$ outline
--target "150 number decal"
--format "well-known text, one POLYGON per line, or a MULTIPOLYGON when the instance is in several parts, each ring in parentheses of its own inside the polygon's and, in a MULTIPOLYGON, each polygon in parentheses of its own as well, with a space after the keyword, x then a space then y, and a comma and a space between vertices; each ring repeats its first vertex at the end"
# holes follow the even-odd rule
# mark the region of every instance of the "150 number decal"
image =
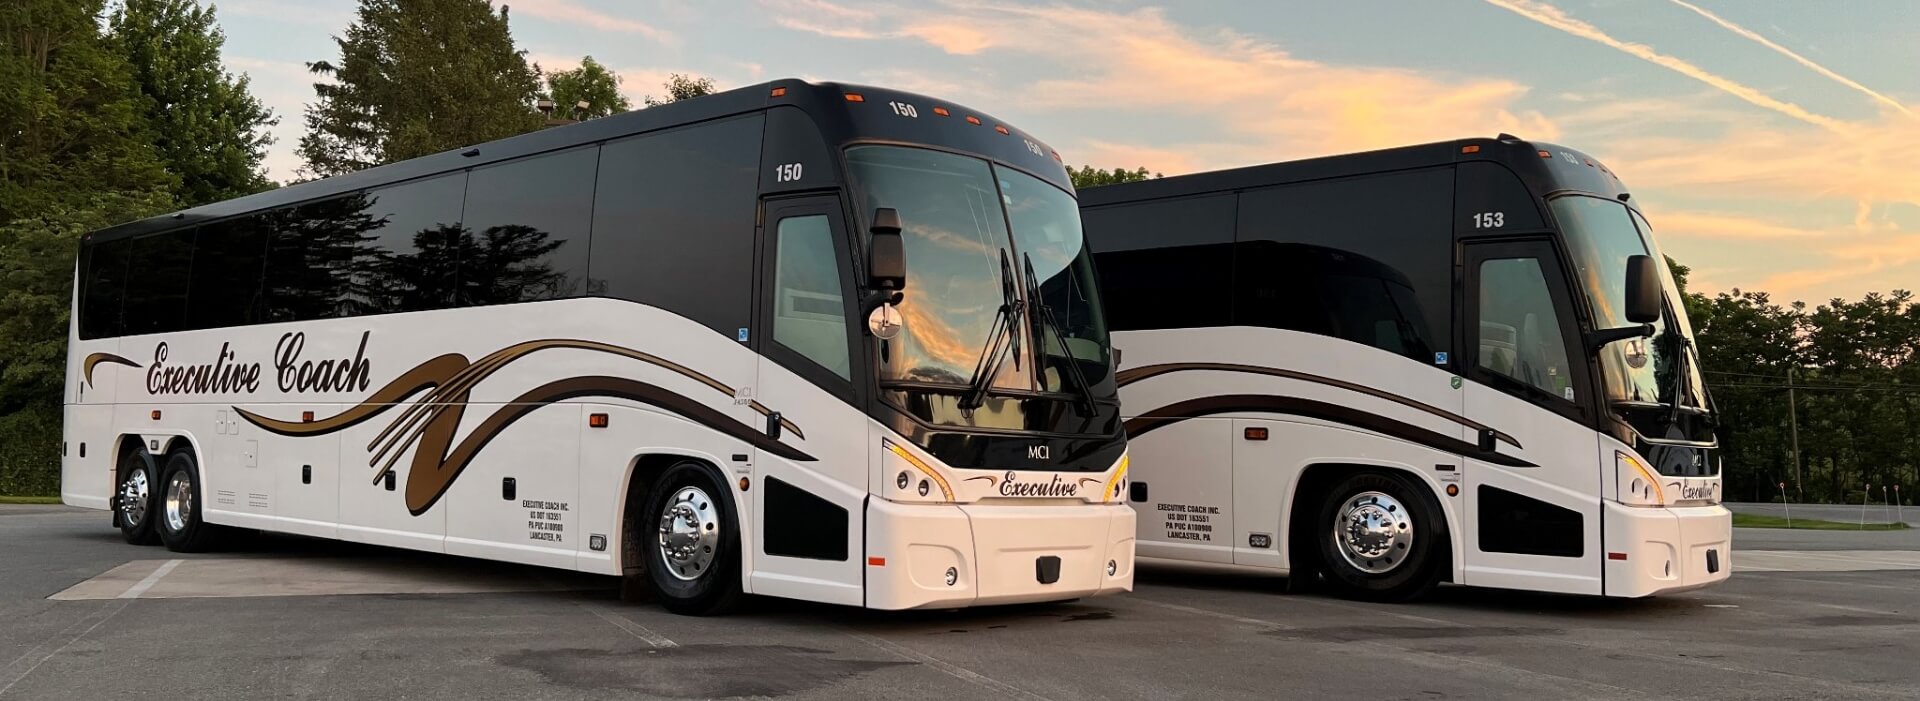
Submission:
POLYGON ((906 103, 896 102, 888 102, 896 115, 912 118, 918 118, 917 110, 914 105, 906 103))
POLYGON ((1500 228, 1504 226, 1504 212, 1487 212, 1473 214, 1474 228, 1479 229, 1487 229, 1500 228))
POLYGON ((784 164, 777 165, 775 170, 776 182, 784 183, 787 182, 796 182, 801 179, 803 167, 801 163, 784 164))

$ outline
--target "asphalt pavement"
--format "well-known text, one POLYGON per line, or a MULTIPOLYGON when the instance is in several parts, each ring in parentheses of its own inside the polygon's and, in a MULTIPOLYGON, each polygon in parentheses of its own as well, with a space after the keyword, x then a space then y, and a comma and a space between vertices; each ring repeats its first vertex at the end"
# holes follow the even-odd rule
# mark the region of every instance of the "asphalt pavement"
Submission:
POLYGON ((764 599, 727 618, 687 618, 617 600, 614 579, 302 538, 262 536, 220 554, 182 555, 123 543, 102 512, 0 506, 0 699, 195 698, 931 698, 990 699, 1195 698, 1541 699, 1620 698, 1920 698, 1920 548, 1865 538, 1885 533, 1808 532, 1818 543, 1781 542, 1743 528, 1736 535, 1735 576, 1723 586, 1659 598, 1624 601, 1446 587, 1422 603, 1380 606, 1283 592, 1283 579, 1143 565, 1134 594, 1040 606, 897 614, 764 599), (1767 567, 1742 570, 1744 551, 1767 567))

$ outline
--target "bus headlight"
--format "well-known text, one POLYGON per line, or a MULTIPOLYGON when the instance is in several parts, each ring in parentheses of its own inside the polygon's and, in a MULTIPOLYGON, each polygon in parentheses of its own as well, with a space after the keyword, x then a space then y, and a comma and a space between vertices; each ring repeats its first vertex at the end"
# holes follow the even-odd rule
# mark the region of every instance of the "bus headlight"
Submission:
POLYGON ((883 440, 883 465, 891 487, 885 498, 896 501, 932 503, 953 503, 954 493, 950 482, 943 472, 920 458, 904 447, 887 440, 883 440))
POLYGON ((1657 474, 1636 458, 1626 453, 1616 451, 1616 481, 1620 504, 1631 506, 1646 506, 1651 507, 1664 506, 1670 503, 1657 474))

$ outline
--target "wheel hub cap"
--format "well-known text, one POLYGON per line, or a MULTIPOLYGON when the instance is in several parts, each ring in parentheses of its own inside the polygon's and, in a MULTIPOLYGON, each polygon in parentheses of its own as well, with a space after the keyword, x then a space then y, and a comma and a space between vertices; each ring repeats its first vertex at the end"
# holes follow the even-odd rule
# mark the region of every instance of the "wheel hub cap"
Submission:
POLYGON ((1405 506, 1389 495, 1379 492, 1369 491, 1358 494, 1346 501, 1338 512, 1333 527, 1334 547, 1351 566, 1371 574, 1382 574, 1397 568, 1409 554, 1414 534, 1414 528, 1405 506))
POLYGON ((175 473, 169 478, 165 498, 164 515, 170 531, 177 533, 185 530, 190 519, 194 507, 192 486, 190 478, 185 471, 175 473))
POLYGON ((150 486, 146 470, 141 469, 131 472, 121 485, 119 496, 119 503, 126 525, 130 527, 141 523, 145 518, 150 496, 150 486))
POLYGON ((696 487, 689 486, 679 489, 666 504, 660 515, 658 541, 659 549, 669 574, 682 581, 692 581, 707 571, 713 562, 720 538, 720 527, 717 507, 708 494, 696 487))

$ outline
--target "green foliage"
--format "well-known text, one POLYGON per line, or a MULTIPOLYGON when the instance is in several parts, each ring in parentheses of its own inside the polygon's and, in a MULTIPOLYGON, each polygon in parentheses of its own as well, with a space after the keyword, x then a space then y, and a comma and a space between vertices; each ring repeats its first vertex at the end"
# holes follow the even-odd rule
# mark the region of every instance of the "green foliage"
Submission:
POLYGON ((663 98, 658 98, 648 95, 643 98, 644 106, 651 107, 712 94, 715 90, 715 84, 710 78, 690 76, 672 72, 662 86, 666 89, 667 95, 663 98))
POLYGON ((1798 518, 1788 519, 1784 517, 1741 513, 1735 513, 1732 518, 1734 527, 1763 528, 1785 528, 1815 530, 1903 530, 1909 527, 1905 522, 1859 522, 1851 523, 1835 521, 1798 518))
POLYGON ((60 413, 57 407, 38 407, 0 416, 0 495, 50 496, 59 493, 59 469, 60 413))
POLYGON ((220 57, 225 37, 217 26, 213 8, 200 6, 195 0, 127 0, 109 17, 108 45, 128 62, 139 90, 155 148, 168 170, 182 180, 176 194, 181 206, 195 206, 249 194, 273 187, 261 165, 272 139, 267 130, 279 121, 249 92, 248 78, 232 76, 223 69, 220 57))
POLYGON ((632 107, 619 90, 621 78, 589 55, 584 57, 580 66, 571 70, 545 73, 549 97, 557 104, 558 114, 577 119, 591 119, 627 111, 632 107), (576 112, 576 105, 583 101, 590 104, 583 114, 576 112))
POLYGON ((298 146, 308 174, 324 177, 524 133, 541 127, 540 115, 530 108, 540 89, 540 78, 512 41, 504 8, 497 15, 488 0, 362 0, 356 20, 336 42, 342 54, 338 64, 321 61, 309 64, 311 71, 334 80, 315 84, 317 99, 304 114, 308 131, 298 146))
POLYGON ((1075 189, 1084 189, 1106 185, 1127 183, 1162 177, 1160 173, 1151 173, 1143 167, 1132 170, 1117 168, 1107 172, 1091 166, 1075 167, 1069 164, 1066 168, 1075 189))

